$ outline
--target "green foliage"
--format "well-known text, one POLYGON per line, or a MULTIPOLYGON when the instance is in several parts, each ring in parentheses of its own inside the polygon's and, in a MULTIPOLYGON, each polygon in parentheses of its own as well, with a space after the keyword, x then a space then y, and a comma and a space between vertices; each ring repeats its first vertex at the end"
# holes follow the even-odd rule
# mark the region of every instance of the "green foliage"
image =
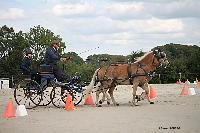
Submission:
POLYGON ((77 56, 79 55, 74 52, 69 52, 62 55, 65 56, 69 56, 72 58, 69 60, 76 64, 83 64, 84 63, 83 59, 79 56, 77 56))
POLYGON ((129 59, 131 63, 135 62, 137 58, 142 56, 143 54, 144 56, 144 52, 141 50, 137 51, 132 51, 131 55, 128 56, 129 59))
POLYGON ((22 33, 22 31, 17 32, 19 33, 15 33, 13 28, 10 28, 5 25, 1 27, 0 28, 0 69, 1 77, 11 77, 11 75, 14 75, 16 77, 20 74, 19 71, 19 67, 17 67, 21 60, 23 56, 24 55, 20 52, 18 51, 22 51, 25 46, 26 48, 26 44, 24 41, 24 33, 22 33), (16 67, 13 67, 14 66, 16 67))
MULTIPOLYGON (((163 46, 159 46, 153 49, 157 49, 159 48, 167 54, 167 57, 170 63, 170 64, 167 68, 162 71, 163 77, 166 77, 161 81, 168 83, 173 83, 180 78, 181 78, 182 81, 186 81, 188 79, 192 81, 194 81, 197 77, 199 80, 200 76, 200 61, 199 63, 200 55, 200 47, 199 47, 195 45, 191 46, 187 45, 176 44, 170 43, 172 44, 167 44, 163 46)), ((159 69, 158 67, 157 72, 160 72, 160 68, 159 69)))
POLYGON ((126 63, 128 62, 128 58, 127 56, 117 55, 100 54, 98 54, 100 55, 93 54, 95 55, 91 55, 87 57, 86 63, 92 65, 97 68, 103 66, 107 66, 114 63, 126 63))
POLYGON ((60 64, 65 72, 69 75, 73 76, 74 75, 76 74, 74 73, 79 73, 81 76, 81 80, 84 82, 89 82, 90 78, 91 76, 92 78, 93 72, 94 72, 96 68, 92 65, 86 64, 80 56, 74 52, 69 52, 65 54, 65 56, 69 56, 72 57, 69 61, 65 62, 60 62, 60 64))

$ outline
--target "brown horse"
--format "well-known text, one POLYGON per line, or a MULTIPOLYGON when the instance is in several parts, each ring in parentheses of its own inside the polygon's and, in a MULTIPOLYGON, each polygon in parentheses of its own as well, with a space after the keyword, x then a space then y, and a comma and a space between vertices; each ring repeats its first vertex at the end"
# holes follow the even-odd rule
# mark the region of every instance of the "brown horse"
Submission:
MULTIPOLYGON (((133 105, 137 105, 136 101, 135 103, 135 99, 137 88, 138 86, 145 90, 146 95, 148 95, 149 94, 148 83, 152 78, 153 73, 158 65, 166 65, 169 63, 164 52, 162 52, 159 50, 155 50, 145 54, 145 55, 139 58, 136 62, 129 64, 113 64, 109 66, 105 66, 100 68, 96 70, 90 83, 90 84, 84 93, 84 97, 87 97, 94 87, 94 85, 97 80, 99 81, 96 87, 96 104, 97 106, 105 101, 105 96, 107 99, 109 103, 110 99, 111 96, 111 98, 114 105, 118 105, 113 96, 113 92, 116 86, 119 85, 132 85, 133 91, 132 95, 133 95, 132 103, 133 105), (102 101, 98 102, 99 98, 99 93, 103 92, 103 96, 102 101), (110 90, 107 92, 111 95, 109 97, 106 90, 110 90)), ((148 96, 147 100, 151 103, 152 103, 148 96)))

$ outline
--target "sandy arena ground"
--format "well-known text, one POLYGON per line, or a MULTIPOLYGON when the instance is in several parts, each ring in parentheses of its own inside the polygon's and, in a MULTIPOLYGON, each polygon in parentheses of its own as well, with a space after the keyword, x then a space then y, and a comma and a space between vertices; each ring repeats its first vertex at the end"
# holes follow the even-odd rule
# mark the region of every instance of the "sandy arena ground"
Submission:
MULTIPOLYGON (((134 107, 130 105, 129 101, 132 99, 131 94, 131 86, 118 86, 114 93, 115 95, 116 101, 120 103, 120 106, 115 107, 112 105, 108 106, 105 102, 102 107, 89 106, 83 105, 84 101, 78 106, 76 111, 67 111, 63 109, 59 109, 50 105, 47 107, 38 107, 34 109, 28 110, 28 116, 21 117, 17 117, 6 119, 2 117, 3 113, 4 112, 9 98, 13 98, 13 102, 16 110, 17 105, 14 100, 13 95, 13 90, 0 90, 0 133, 65 133, 133 133, 200 133, 200 88, 195 87, 195 90, 197 94, 192 96, 181 96, 179 95, 182 90, 183 85, 171 84, 153 84, 156 94, 157 98, 153 100, 156 104, 149 104, 146 100, 138 102, 140 106, 134 107)), ((140 94, 141 93, 141 89, 139 88, 137 93, 140 94)), ((95 100, 94 93, 92 98, 95 100)), ((190 87, 194 87, 193 85, 190 87)))

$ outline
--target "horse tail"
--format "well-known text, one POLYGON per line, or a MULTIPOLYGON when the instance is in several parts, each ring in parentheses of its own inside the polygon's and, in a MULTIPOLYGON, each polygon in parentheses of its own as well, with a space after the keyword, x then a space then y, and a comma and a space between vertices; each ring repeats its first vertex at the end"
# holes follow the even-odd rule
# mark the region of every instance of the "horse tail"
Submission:
POLYGON ((87 99, 87 98, 94 88, 94 87, 96 80, 98 72, 100 69, 99 67, 94 73, 91 81, 89 85, 85 87, 87 88, 86 89, 83 93, 83 99, 87 99))

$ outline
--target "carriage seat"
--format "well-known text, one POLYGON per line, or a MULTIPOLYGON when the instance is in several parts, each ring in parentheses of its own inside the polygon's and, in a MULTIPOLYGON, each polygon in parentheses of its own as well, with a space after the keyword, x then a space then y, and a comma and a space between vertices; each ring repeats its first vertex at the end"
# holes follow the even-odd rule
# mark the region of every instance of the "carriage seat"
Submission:
POLYGON ((53 69, 52 66, 45 64, 41 64, 40 67, 40 73, 41 79, 41 83, 48 80, 48 81, 53 80, 54 80, 55 77, 53 73, 53 69))
POLYGON ((40 67, 40 74, 44 75, 47 74, 53 74, 53 68, 49 65, 45 64, 41 64, 40 67))

